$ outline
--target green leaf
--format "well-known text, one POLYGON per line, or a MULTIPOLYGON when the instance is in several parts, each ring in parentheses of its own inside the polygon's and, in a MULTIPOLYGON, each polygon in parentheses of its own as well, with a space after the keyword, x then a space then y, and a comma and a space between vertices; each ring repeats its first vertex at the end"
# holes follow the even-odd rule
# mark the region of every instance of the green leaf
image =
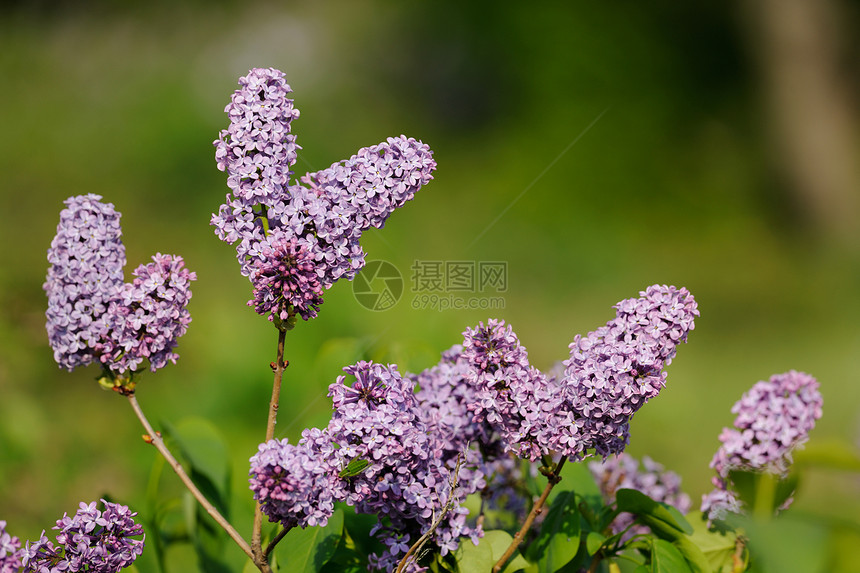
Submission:
POLYGON ((175 452, 189 467, 189 475, 194 483, 213 504, 225 518, 229 518, 230 480, 230 465, 227 445, 217 428, 210 422, 201 418, 186 418, 175 426, 163 422, 164 433, 179 450, 175 452))
POLYGON ((455 558, 458 564, 459 571, 462 573, 485 571, 490 571, 495 563, 493 556, 493 550, 490 544, 486 540, 486 534, 492 533, 488 531, 476 547, 469 539, 462 540, 455 554, 455 558))
POLYGON ((605 541, 606 541, 607 537, 597 532, 592 531, 587 534, 586 540, 586 547, 588 555, 594 555, 601 547, 605 541))
MULTIPOLYGON (((489 530, 480 540, 477 546, 467 539, 462 540, 458 549, 454 554, 460 573, 469 573, 479 571, 490 571, 512 543, 513 539, 509 533, 501 530, 489 530)), ((517 551, 504 567, 503 573, 513 573, 530 565, 517 551)))
POLYGON ((548 497, 547 503, 552 503, 555 497, 565 491, 575 491, 579 496, 593 511, 598 512, 604 505, 601 492, 585 462, 567 462, 562 469, 560 482, 553 488, 548 497))
POLYGON ((692 571, 680 551, 671 543, 662 539, 654 539, 651 554, 651 573, 689 573, 692 571))
MULTIPOLYGON (((505 531, 499 530, 492 530, 486 532, 482 540, 489 544, 492 550, 494 563, 500 559, 513 541, 513 537, 505 531)), ((530 565, 517 550, 503 569, 503 573, 513 573, 530 565)), ((467 539, 463 543, 470 543, 467 539)))
POLYGON ((693 533, 690 537, 690 541, 698 547, 705 557, 709 566, 708 570, 717 573, 732 573, 734 569, 734 557, 738 543, 737 536, 733 531, 718 532, 709 530, 704 516, 699 513, 697 517, 691 513, 688 517, 694 529, 693 533))
POLYGON ((555 573, 574 558, 579 550, 580 516, 577 507, 577 497, 574 491, 570 490, 557 495, 548 511, 537 537, 529 549, 530 560, 538 562, 540 573, 555 573))
POLYGON ((291 573, 317 573, 334 556, 344 531, 344 513, 337 508, 324 527, 308 527, 304 529, 293 529, 284 538, 276 548, 283 564, 282 569, 291 573))
POLYGON ((616 501, 618 509, 640 516, 649 516, 665 523, 683 533, 688 534, 693 533, 693 528, 676 508, 664 503, 657 502, 638 490, 622 488, 616 492, 616 501))

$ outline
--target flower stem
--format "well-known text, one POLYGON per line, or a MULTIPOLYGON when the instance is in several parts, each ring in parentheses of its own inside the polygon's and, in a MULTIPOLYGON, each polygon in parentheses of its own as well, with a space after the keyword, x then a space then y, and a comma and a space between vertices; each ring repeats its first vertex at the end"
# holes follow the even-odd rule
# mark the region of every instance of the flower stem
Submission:
MULTIPOLYGON (((278 328, 277 360, 271 363, 274 374, 273 388, 269 408, 266 430, 266 442, 273 439, 279 405, 281 386, 284 371, 288 363, 284 359, 284 353, 286 329, 278 328)), ((264 552, 262 546, 262 532, 263 518, 262 507, 258 501, 255 508, 251 545, 254 555, 265 560, 275 545, 283 536, 276 537, 264 552)))
POLYGON ((567 456, 562 456, 553 470, 547 473, 548 482, 544 490, 528 515, 519 531, 515 534, 511 544, 502 556, 493 567, 492 572, 496 573, 500 572, 522 542, 525 536, 535 519, 542 511, 551 490, 561 480, 560 473, 562 468, 567 460, 567 456))
POLYGON ((147 432, 146 442, 153 444, 191 493, 207 512, 228 534, 263 573, 272 573, 265 560, 261 561, 255 558, 251 548, 236 530, 220 513, 199 490, 176 459, 165 445, 160 433, 155 431, 144 414, 134 394, 130 392, 127 396, 135 413, 147 432))

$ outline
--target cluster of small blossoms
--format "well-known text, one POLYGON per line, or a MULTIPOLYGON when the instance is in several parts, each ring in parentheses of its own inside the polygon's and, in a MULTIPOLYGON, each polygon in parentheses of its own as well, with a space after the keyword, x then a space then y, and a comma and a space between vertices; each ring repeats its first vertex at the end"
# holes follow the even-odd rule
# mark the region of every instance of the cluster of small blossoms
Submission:
POLYGON ((616 318, 584 338, 578 334, 570 346, 570 359, 564 362, 563 373, 555 366, 548 377, 529 365, 526 351, 509 326, 502 321, 492 320, 464 332, 463 355, 473 367, 468 380, 476 387, 476 401, 471 407, 477 419, 486 420, 500 436, 506 447, 521 457, 532 460, 554 453, 581 460, 593 452, 604 457, 622 451, 627 444, 630 419, 640 407, 664 387, 666 376, 662 369, 670 363, 678 344, 684 343, 698 313, 695 301, 687 289, 655 285, 640 293, 640 298, 624 300, 616 305, 616 318))
POLYGON ((330 288, 341 276, 351 280, 364 263, 365 255, 359 244, 361 233, 371 227, 382 227, 390 214, 411 199, 419 188, 431 180, 436 165, 429 147, 418 141, 403 136, 360 150, 357 154, 322 171, 306 174, 297 182, 291 182, 298 149, 290 124, 299 114, 287 96, 292 90, 279 70, 253 69, 239 81, 241 88, 234 93, 226 111, 230 119, 230 128, 221 132, 215 143, 217 167, 227 172, 231 192, 211 221, 220 239, 235 246, 243 275, 248 276, 254 286, 254 298, 248 304, 273 321, 285 314, 297 314, 306 319, 314 317, 322 300, 320 288, 330 288), (308 275, 308 262, 316 276, 316 281, 299 279, 308 275))
POLYGON ((510 325, 505 325, 504 321, 492 319, 485 325, 481 323, 476 327, 464 331, 463 356, 473 367, 469 370, 468 381, 475 388, 476 400, 468 406, 477 419, 486 421, 499 435, 505 447, 519 456, 534 461, 549 453, 553 448, 553 439, 557 433, 557 426, 553 422, 561 404, 561 397, 543 373, 529 365, 526 349, 520 344, 510 325))
POLYGON ((259 501, 263 511, 272 522, 280 522, 284 527, 325 525, 333 512, 335 480, 328 458, 317 456, 320 452, 309 446, 307 438, 297 445, 288 443, 287 438, 260 444, 258 453, 251 458, 250 482, 255 501, 259 501))
MULTIPOLYGON (((379 520, 372 533, 388 547, 388 551, 370 557, 374 569, 393 570, 413 543, 430 528, 450 499, 452 505, 434 532, 433 540, 444 555, 456 549, 462 536, 479 537, 480 530, 466 526, 467 509, 460 507, 466 496, 484 487, 483 474, 474 468, 478 465, 478 452, 462 452, 462 458, 452 457, 419 417, 420 407, 416 399, 412 380, 401 376, 394 366, 360 362, 343 370, 355 380, 350 385, 343 375, 328 390, 334 404, 332 418, 326 429, 307 429, 298 445, 275 440, 262 445, 251 461, 250 486, 269 519, 290 526, 323 525, 332 514, 334 501, 342 501, 355 507, 357 512, 377 515, 379 520)), ((419 571, 419 565, 411 564, 408 571, 419 571)))
POLYGON ((117 294, 117 298, 111 302, 106 314, 107 332, 102 343, 96 345, 102 362, 119 371, 136 370, 144 360, 148 360, 151 370, 161 369, 169 362, 176 362, 178 355, 173 351, 180 336, 184 335, 191 320, 187 305, 191 297, 190 282, 196 279, 196 274, 185 268, 182 257, 158 253, 152 257, 154 262, 139 266, 133 273, 134 277, 132 283, 125 283, 117 294))
POLYGON ((570 359, 564 362, 566 369, 561 385, 565 394, 565 408, 573 412, 582 442, 564 453, 573 457, 581 457, 584 449, 592 449, 603 457, 623 451, 629 440, 629 421, 639 408, 658 394, 665 385, 666 375, 662 368, 670 364, 679 344, 685 342, 699 312, 693 296, 684 288, 654 284, 640 293, 640 297, 623 300, 616 305, 616 318, 585 337, 577 335, 570 346, 570 359))
POLYGON ((121 241, 120 215, 111 203, 102 203, 98 195, 88 194, 67 199, 47 257, 50 264, 44 288, 48 296, 48 307, 46 312, 48 337, 56 360, 60 366, 69 370, 91 363, 97 357, 94 350, 105 332, 104 315, 123 283, 123 268, 126 262, 125 249, 121 241))
POLYGON ((37 542, 28 542, 21 552, 21 560, 24 572, 46 573, 67 572, 115 573, 128 566, 142 553, 144 545, 143 527, 132 519, 138 514, 125 506, 102 500, 104 511, 98 511, 96 501, 89 504, 81 503, 80 508, 72 518, 66 514, 53 529, 60 531, 56 536, 56 545, 48 539, 44 531, 37 542))
MULTIPOLYGON (((589 462, 589 468, 607 504, 614 503, 617 489, 632 489, 642 492, 653 500, 673 506, 682 514, 686 514, 691 509, 691 501, 688 495, 681 490, 681 479, 676 473, 664 470, 663 466, 655 462, 648 457, 642 457, 641 464, 638 460, 626 453, 621 453, 600 462, 589 462)), ((611 525, 612 533, 616 534, 626 530, 632 524, 634 517, 627 513, 622 513, 615 518, 611 525)), ((634 535, 648 532, 647 527, 635 526, 625 533, 624 539, 628 539, 634 535)))
POLYGON ((711 480, 716 489, 703 497, 701 510, 709 515, 709 519, 722 518, 728 512, 736 513, 742 510, 742 505, 730 489, 729 473, 734 470, 769 473, 783 478, 792 462, 792 451, 806 442, 810 431, 822 414, 822 398, 817 380, 807 373, 792 371, 772 376, 769 380, 756 383, 730 410, 737 415, 734 424, 734 428, 724 428, 720 436, 721 444, 710 465, 718 474, 711 480))
POLYGON ((20 569, 22 565, 21 561, 22 553, 21 544, 19 538, 12 535, 6 531, 6 521, 0 520, 0 573, 17 573, 20 569))
POLYGON ((134 272, 133 283, 124 283, 125 250, 121 241, 120 216, 111 203, 102 203, 98 195, 70 197, 61 215, 56 235, 48 252, 50 266, 44 287, 49 299, 46 327, 55 358, 60 366, 70 370, 97 360, 116 374, 135 370, 146 360, 152 372, 177 359, 174 349, 178 338, 184 334, 191 319, 186 307, 191 296, 189 285, 197 276, 185 268, 181 257, 157 254, 149 264, 139 266, 134 272))

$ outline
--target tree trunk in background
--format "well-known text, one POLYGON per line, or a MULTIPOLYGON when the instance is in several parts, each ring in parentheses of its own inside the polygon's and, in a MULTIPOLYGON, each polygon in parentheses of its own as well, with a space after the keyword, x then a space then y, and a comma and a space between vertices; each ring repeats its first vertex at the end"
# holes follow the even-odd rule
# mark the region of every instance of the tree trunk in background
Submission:
POLYGON ((850 63, 844 52, 843 6, 839 0, 741 0, 749 44, 758 61, 774 158, 782 180, 796 196, 802 214, 824 239, 837 242, 846 247, 860 249, 860 178, 857 116, 846 67, 850 63))

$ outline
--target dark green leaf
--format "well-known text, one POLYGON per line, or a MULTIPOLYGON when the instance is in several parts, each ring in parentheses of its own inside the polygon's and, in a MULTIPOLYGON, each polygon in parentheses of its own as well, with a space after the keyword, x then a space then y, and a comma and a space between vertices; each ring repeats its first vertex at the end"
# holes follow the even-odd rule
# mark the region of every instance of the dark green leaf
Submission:
POLYGON ((604 506, 601 492, 585 462, 569 462, 562 468, 561 479, 549 494, 547 503, 551 503, 557 495, 565 491, 575 491, 579 496, 593 511, 597 512, 604 506))
POLYGON ((640 516, 649 516, 665 523, 683 533, 690 535, 693 531, 692 527, 675 507, 655 501, 640 491, 629 489, 619 489, 616 493, 616 501, 618 509, 640 516))
POLYGON ((290 531, 278 545, 276 549, 282 563, 282 569, 291 573, 317 573, 334 556, 344 531, 344 513, 337 508, 324 527, 308 527, 304 529, 297 528, 290 531))
POLYGON ((215 426, 205 419, 197 418, 187 418, 178 423, 175 427, 167 423, 163 424, 165 436, 179 449, 175 452, 188 468, 188 474, 201 491, 218 509, 223 516, 229 519, 230 479, 230 466, 227 446, 225 441, 215 426))
POLYGON ((529 549, 529 558, 538 563, 538 570, 542 573, 553 573, 561 568, 575 557, 579 549, 580 517, 577 507, 577 498, 574 491, 570 490, 561 492, 554 500, 548 511, 545 519, 541 526, 538 536, 529 549))

